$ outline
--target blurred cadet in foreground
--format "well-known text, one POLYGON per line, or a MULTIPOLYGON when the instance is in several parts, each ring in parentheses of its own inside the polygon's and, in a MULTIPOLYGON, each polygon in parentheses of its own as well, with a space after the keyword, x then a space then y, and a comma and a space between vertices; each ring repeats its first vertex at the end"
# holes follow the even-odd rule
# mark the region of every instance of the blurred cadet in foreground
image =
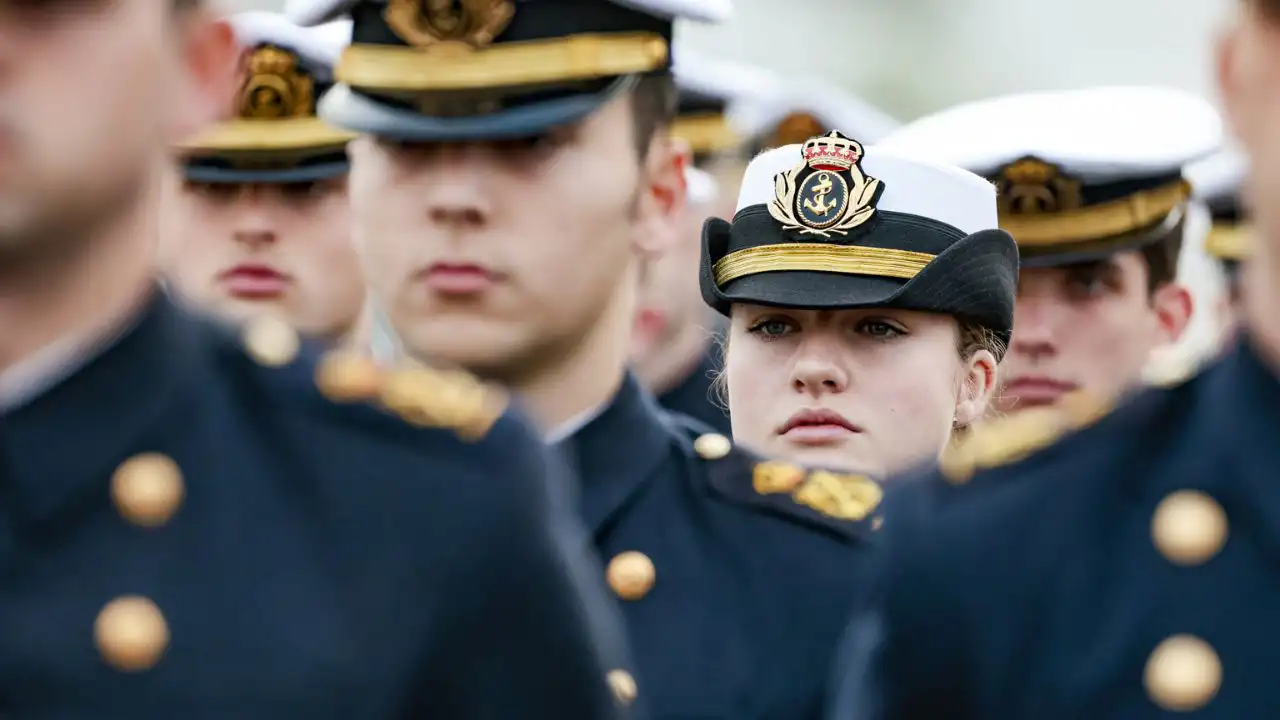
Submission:
POLYGON ((442 358, 504 384, 530 403, 552 441, 573 461, 581 477, 580 507, 600 553, 609 559, 605 578, 621 603, 636 661, 633 676, 612 675, 619 697, 664 718, 807 718, 819 713, 834 641, 860 566, 872 558, 870 533, 880 490, 864 478, 763 461, 692 419, 669 414, 626 368, 639 268, 678 241, 687 194, 683 170, 688 151, 668 133, 678 105, 667 49, 681 19, 719 20, 729 15, 729 3, 706 0, 503 2, 458 5, 360 1, 298 7, 298 19, 322 23, 343 10, 354 16, 354 41, 338 67, 339 86, 320 103, 323 118, 370 134, 352 143, 352 198, 359 235, 366 240, 376 291, 410 354, 442 358))
MULTIPOLYGON (((1280 226, 1280 142, 1280 0, 1248 0, 1225 34, 1219 48, 1219 84, 1225 112, 1251 166, 1242 189, 1253 218, 1253 247, 1242 278, 1240 338, 1225 357, 1179 385, 1141 392, 1104 416, 1098 407, 1070 403, 987 423, 943 463, 941 473, 922 477, 886 502, 886 569, 869 604, 852 622, 844 656, 845 685, 831 716, 880 720, 1022 718, 1039 720, 1195 718, 1270 718, 1280 716, 1273 669, 1280 665, 1280 617, 1280 486, 1275 479, 1280 453, 1280 226)), ((1175 127, 1183 121, 1172 115, 1147 129, 1175 127)))
POLYGON ((1198 197, 1207 205, 1212 217, 1212 224, 1204 242, 1205 251, 1218 261, 1222 271, 1225 288, 1215 309, 1224 349, 1231 346, 1240 320, 1241 308, 1241 267, 1251 248, 1251 231, 1241 195, 1241 187, 1247 168, 1246 160, 1238 150, 1231 148, 1188 168, 1188 176, 1198 197))
POLYGON ((1162 88, 1108 87, 1010 96, 961 105, 914 122, 885 139, 884 147, 942 157, 989 178, 999 189, 1001 224, 1018 242, 1022 265, 1012 343, 1002 368, 1005 383, 996 409, 1006 413, 1055 404, 1077 390, 1105 398, 1119 394, 1139 383, 1152 350, 1178 340, 1193 311, 1190 292, 1176 280, 1190 190, 1181 173, 1184 166, 1217 150, 1222 142, 1221 122, 1212 105, 1192 94, 1162 88))
POLYGON ((0 7, 0 139, 15 150, 0 153, 0 513, 0 551, 6 571, 0 601, 0 713, 8 717, 235 718, 611 718, 616 710, 598 645, 585 620, 575 525, 551 507, 555 465, 530 427, 506 410, 505 394, 462 374, 425 371, 383 376, 365 363, 335 355, 321 359, 280 319, 259 319, 236 332, 189 315, 158 288, 153 257, 159 235, 158 158, 223 114, 238 84, 236 38, 197 0, 116 0, 0 7))
POLYGON ((332 68, 350 35, 350 23, 341 22, 314 29, 299 28, 276 13, 248 12, 230 18, 243 54, 243 83, 234 101, 235 117, 179 144, 176 167, 165 187, 161 254, 174 288, 193 302, 234 319, 276 314, 308 336, 336 343, 348 338, 358 326, 366 296, 358 255, 351 238, 346 186, 346 144, 355 135, 328 126, 315 116, 315 102, 332 83, 332 68))

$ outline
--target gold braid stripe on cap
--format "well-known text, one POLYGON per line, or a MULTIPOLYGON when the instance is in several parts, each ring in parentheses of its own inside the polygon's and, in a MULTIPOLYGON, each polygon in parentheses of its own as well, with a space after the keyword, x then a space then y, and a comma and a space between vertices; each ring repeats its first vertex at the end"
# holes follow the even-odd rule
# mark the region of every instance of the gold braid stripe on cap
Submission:
POLYGON ((821 243, 786 243, 753 247, 733 252, 716 262, 713 270, 716 284, 722 287, 733 280, 755 274, 778 271, 811 271, 908 279, 913 278, 937 256, 932 254, 910 251, 860 246, 846 246, 821 243))
POLYGON ((1251 228, 1246 224, 1223 223, 1214 223, 1207 236, 1205 242, 1205 251, 1212 256, 1223 260, 1236 261, 1244 260, 1250 255, 1251 245, 1251 228))
POLYGON ((1013 236, 1019 246, 1044 247, 1099 240, 1132 232, 1156 224, 1190 197, 1191 189, 1188 183, 1180 180, 1165 186, 1151 190, 1138 192, 1120 199, 1077 209, 1039 215, 1029 215, 1001 213, 998 225, 1013 236))
POLYGON ((670 131, 671 135, 688 143, 692 152, 700 154, 726 150, 740 144, 743 140, 731 127, 724 113, 711 112, 677 116, 672 125, 670 131))
POLYGON ((193 154, 241 153, 299 151, 342 147, 357 136, 328 125, 316 117, 252 120, 246 119, 236 119, 220 124, 188 141, 179 144, 178 149, 193 154))
POLYGON ((586 34, 542 40, 518 41, 476 49, 462 44, 437 46, 426 49, 400 46, 356 44, 346 48, 335 70, 336 80, 359 89, 388 92, 448 91, 571 82, 649 72, 665 66, 668 54, 667 42, 659 35, 651 33, 618 33, 614 34, 586 34))

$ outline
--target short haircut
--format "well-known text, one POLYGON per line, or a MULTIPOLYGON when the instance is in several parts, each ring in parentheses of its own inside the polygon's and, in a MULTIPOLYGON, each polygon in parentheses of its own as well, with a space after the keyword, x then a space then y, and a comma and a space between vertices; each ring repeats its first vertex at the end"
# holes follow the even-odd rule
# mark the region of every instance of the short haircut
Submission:
POLYGON ((646 155, 654 138, 662 131, 669 127, 676 114, 678 102, 678 93, 672 75, 666 72, 642 76, 631 92, 632 115, 637 153, 642 157, 646 155))

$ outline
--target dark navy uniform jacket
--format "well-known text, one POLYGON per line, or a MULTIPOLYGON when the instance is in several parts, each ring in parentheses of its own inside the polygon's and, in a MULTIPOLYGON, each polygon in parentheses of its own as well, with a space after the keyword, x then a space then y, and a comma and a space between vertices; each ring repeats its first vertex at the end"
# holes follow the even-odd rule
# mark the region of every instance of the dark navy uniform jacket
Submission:
POLYGON ((731 435, 731 424, 729 414, 714 398, 713 381, 720 369, 719 346, 712 342, 695 368, 676 385, 660 395, 658 399, 663 408, 675 413, 687 416, 699 421, 714 431, 727 436, 731 435))
POLYGON ((573 580, 572 552, 550 506, 548 453, 526 424, 507 413, 481 438, 467 444, 445 429, 420 428, 371 406, 334 403, 316 391, 316 360, 305 351, 287 366, 257 364, 231 334, 188 316, 158 294, 131 330, 71 377, 0 418, 0 714, 6 717, 267 718, 606 718, 618 713, 605 674, 611 669, 584 619, 587 600, 573 580))
POLYGON ((765 463, 694 421, 664 413, 634 378, 628 378, 610 406, 567 442, 583 484, 582 507, 626 616, 640 694, 655 719, 799 720, 820 715, 824 682, 853 594, 863 580, 860 568, 874 551, 873 516, 881 490, 867 479, 805 470, 780 463, 765 463))
POLYGON ((1280 718, 1276 674, 1280 659, 1280 381, 1245 343, 1230 355, 1178 387, 1144 392, 1100 421, 1023 460, 987 471, 958 486, 933 475, 885 501, 886 571, 873 603, 852 622, 843 659, 844 682, 832 718, 1053 720, 1175 718, 1280 718))

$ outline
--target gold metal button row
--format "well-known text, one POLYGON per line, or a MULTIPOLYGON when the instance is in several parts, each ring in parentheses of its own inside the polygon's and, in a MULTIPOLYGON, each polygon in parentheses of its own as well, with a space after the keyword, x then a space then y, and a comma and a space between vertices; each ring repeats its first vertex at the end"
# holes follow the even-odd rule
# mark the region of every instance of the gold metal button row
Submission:
POLYGON ((1225 510, 1209 494, 1196 490, 1180 490, 1169 494, 1157 506, 1151 522, 1151 532, 1154 545, 1172 563, 1182 566, 1191 566, 1203 564, 1220 552, 1228 538, 1228 522, 1225 510))
POLYGON ((652 588, 656 579, 656 569, 651 559, 643 553, 636 551, 627 551, 614 556, 607 565, 606 578, 612 590, 622 599, 632 601, 642 599, 652 588))
POLYGON ((117 468, 111 480, 110 494, 118 512, 128 521, 139 526, 151 528, 160 527, 169 521, 181 506, 185 496, 185 488, 181 471, 176 462, 169 457, 159 453, 143 453, 128 459, 117 468))
POLYGON ((167 622, 157 606, 149 599, 139 596, 123 596, 108 603, 99 613, 94 624, 94 639, 101 656, 112 667, 123 672, 139 672, 153 667, 160 659, 169 645, 170 635, 167 622))
POLYGON ((699 436, 694 442, 695 452, 704 459, 711 460, 721 459, 729 454, 732 448, 732 443, 726 436, 716 433, 708 433, 699 436))
POLYGON ((1157 706, 1170 712, 1189 712, 1203 708, 1212 701, 1220 689, 1223 673, 1219 657, 1207 642, 1193 635, 1179 634, 1168 638, 1158 645, 1148 659, 1144 674, 1144 682, 1148 695, 1157 706))

